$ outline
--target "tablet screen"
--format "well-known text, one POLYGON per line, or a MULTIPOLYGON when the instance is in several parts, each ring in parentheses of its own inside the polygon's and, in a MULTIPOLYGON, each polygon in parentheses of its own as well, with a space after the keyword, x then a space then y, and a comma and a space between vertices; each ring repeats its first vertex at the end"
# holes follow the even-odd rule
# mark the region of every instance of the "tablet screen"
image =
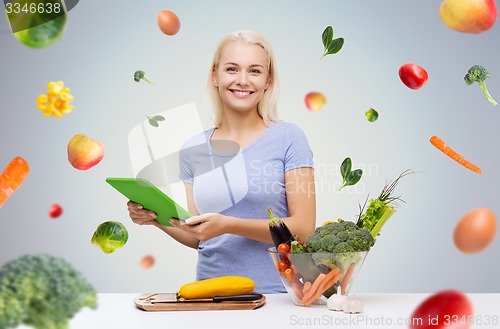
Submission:
POLYGON ((131 201, 142 205, 146 209, 153 211, 157 214, 157 221, 166 226, 171 226, 170 221, 171 218, 176 218, 182 220, 192 217, 192 215, 150 182, 143 178, 107 178, 106 181, 117 190, 131 201))

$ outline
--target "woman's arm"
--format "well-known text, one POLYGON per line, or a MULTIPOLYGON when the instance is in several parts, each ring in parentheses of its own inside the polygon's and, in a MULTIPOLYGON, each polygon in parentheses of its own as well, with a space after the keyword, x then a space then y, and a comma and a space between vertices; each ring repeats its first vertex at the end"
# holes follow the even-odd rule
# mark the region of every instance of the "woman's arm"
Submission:
MULTIPOLYGON (((299 168, 285 172, 285 184, 289 213, 289 217, 282 218, 293 234, 303 241, 314 232, 316 221, 316 209, 314 177, 314 170, 311 168, 299 168)), ((193 219, 187 224, 182 224, 178 221, 172 221, 175 226, 187 232, 194 234, 198 240, 205 241, 211 238, 227 233, 243 236, 251 239, 268 243, 272 243, 272 239, 269 230, 268 221, 264 220, 245 219, 217 214, 206 214, 193 219)))

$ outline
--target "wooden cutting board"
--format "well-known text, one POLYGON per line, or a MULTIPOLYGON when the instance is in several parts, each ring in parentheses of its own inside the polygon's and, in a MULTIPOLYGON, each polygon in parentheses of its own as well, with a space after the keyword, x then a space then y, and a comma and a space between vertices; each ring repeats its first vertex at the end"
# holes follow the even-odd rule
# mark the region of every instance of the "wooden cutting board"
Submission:
POLYGON ((189 301, 163 302, 157 302, 153 303, 148 297, 154 296, 161 300, 162 295, 161 293, 151 294, 146 293, 134 298, 135 305, 140 309, 147 311, 194 311, 217 310, 251 310, 259 308, 265 303, 266 298, 263 294, 261 299, 253 301, 232 301, 214 302, 210 300, 204 301, 189 301))

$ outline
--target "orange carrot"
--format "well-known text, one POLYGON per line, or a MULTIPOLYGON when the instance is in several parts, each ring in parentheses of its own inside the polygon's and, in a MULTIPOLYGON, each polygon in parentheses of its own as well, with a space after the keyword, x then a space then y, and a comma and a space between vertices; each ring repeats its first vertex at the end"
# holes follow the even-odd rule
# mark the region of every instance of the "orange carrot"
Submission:
POLYGON ((326 279, 321 287, 320 286, 321 294, 322 294, 337 282, 342 276, 341 270, 337 268, 332 270, 327 274, 331 274, 328 279, 326 279))
POLYGON ((314 294, 308 299, 307 300, 303 299, 301 304, 308 305, 309 305, 317 299, 321 297, 325 291, 338 281, 342 275, 342 274, 338 268, 336 268, 327 273, 325 277, 322 281, 321 281, 318 288, 314 294))
POLYGON ((311 303, 322 296, 321 295, 337 282, 342 277, 342 273, 338 267, 328 272, 327 276, 320 285, 318 289, 315 294, 311 297, 310 303, 311 303))
POLYGON ((322 281, 326 278, 326 275, 324 273, 320 273, 314 281, 310 289, 305 293, 303 298, 301 301, 302 304, 307 305, 305 302, 309 301, 311 297, 315 294, 322 281))
POLYGON ((473 164, 464 158, 450 147, 441 139, 437 136, 432 136, 430 139, 430 143, 446 155, 466 168, 478 174, 482 173, 482 171, 477 165, 473 164))
POLYGON ((15 157, 8 165, 0 176, 0 208, 4 203, 10 196, 22 183, 26 177, 29 173, 30 169, 26 161, 21 157, 15 157))
POLYGON ((356 266, 356 264, 352 262, 346 272, 341 284, 341 294, 345 294, 346 289, 349 282, 356 266))

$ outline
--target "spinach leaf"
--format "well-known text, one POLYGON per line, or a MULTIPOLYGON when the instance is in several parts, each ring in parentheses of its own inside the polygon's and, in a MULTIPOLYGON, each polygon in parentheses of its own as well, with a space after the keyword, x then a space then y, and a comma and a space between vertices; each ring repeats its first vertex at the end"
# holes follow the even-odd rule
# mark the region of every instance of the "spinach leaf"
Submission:
POLYGON ((341 167, 340 169, 343 180, 345 181, 351 170, 352 164, 352 162, 350 158, 348 157, 349 158, 345 158, 341 165, 341 167))
POLYGON ((351 186, 356 184, 357 183, 358 183, 362 176, 362 170, 360 169, 356 169, 352 171, 351 170, 352 164, 352 160, 348 157, 346 158, 345 158, 341 165, 340 170, 343 180, 341 187, 339 188, 339 192, 343 188, 347 186, 351 186))
POLYGON ((344 38, 339 38, 333 39, 334 35, 334 32, 332 26, 329 26, 323 31, 322 36, 322 41, 324 48, 323 54, 321 58, 321 59, 327 55, 334 54, 340 51, 343 46, 344 42, 344 38))
POLYGON ((152 117, 147 115, 145 115, 148 120, 149 124, 154 127, 158 127, 159 125, 158 121, 164 121, 165 119, 164 117, 160 115, 156 115, 152 117))

